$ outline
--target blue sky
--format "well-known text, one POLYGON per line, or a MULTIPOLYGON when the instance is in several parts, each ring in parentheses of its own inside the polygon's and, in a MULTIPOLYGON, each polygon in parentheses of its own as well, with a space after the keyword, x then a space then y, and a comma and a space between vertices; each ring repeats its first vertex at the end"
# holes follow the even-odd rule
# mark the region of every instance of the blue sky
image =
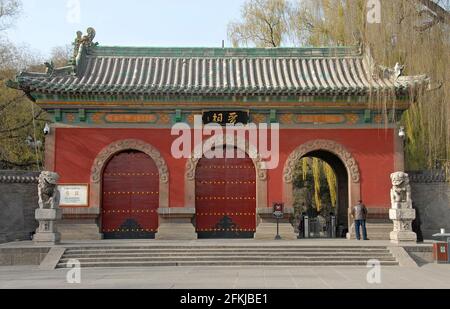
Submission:
POLYGON ((227 26, 229 21, 240 18, 240 9, 245 0, 76 0, 23 0, 23 11, 21 16, 14 27, 8 31, 8 37, 17 44, 26 45, 33 50, 47 57, 54 46, 61 46, 72 42, 75 37, 76 31, 81 30, 85 33, 86 27, 93 26, 97 32, 96 40, 102 45, 147 46, 192 46, 219 47, 223 39, 227 41, 227 26), (78 21, 76 11, 68 9, 76 7, 77 1, 80 3, 80 13, 78 21))

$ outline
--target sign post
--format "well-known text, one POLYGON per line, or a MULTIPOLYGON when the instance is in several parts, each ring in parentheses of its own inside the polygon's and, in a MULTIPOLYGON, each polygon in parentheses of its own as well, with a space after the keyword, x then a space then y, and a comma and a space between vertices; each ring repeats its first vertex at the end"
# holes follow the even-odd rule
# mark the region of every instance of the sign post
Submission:
POLYGON ((284 218, 284 204, 282 203, 274 203, 273 208, 273 214, 274 216, 277 220, 277 233, 275 239, 276 240, 280 240, 282 239, 280 235, 279 234, 279 220, 284 218))

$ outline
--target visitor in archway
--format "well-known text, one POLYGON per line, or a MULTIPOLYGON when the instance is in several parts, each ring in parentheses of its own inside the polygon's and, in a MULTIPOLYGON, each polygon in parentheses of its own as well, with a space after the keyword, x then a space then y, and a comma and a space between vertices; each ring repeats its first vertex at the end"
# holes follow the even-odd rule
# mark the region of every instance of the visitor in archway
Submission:
POLYGON ((367 233, 366 223, 368 211, 362 200, 360 200, 357 205, 353 207, 352 212, 352 216, 355 221, 356 238, 357 240, 361 240, 361 236, 360 231, 362 229, 363 238, 364 240, 368 240, 367 233))

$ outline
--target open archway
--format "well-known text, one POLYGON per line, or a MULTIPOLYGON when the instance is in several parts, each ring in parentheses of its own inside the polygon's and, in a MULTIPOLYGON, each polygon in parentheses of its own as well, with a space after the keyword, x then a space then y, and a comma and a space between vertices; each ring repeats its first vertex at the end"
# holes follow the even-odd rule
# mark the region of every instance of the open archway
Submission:
POLYGON ((336 214, 338 220, 338 224, 342 224, 347 230, 352 224, 349 214, 350 206, 356 204, 361 197, 360 172, 356 159, 352 155, 345 147, 333 141, 325 140, 315 140, 302 145, 293 151, 287 161, 284 170, 284 198, 287 208, 294 208, 293 183, 294 172, 296 165, 302 158, 311 157, 320 159, 329 164, 336 174, 338 186, 338 204, 336 214))

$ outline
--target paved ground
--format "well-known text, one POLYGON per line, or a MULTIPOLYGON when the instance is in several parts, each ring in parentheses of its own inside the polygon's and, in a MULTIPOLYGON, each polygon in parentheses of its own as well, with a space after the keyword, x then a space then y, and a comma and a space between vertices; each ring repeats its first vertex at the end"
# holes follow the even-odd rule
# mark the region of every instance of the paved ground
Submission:
POLYGON ((430 264, 420 268, 386 267, 381 269, 381 284, 369 284, 366 279, 369 269, 365 268, 332 267, 328 268, 269 268, 235 267, 197 268, 190 267, 176 268, 167 268, 91 269, 81 270, 81 284, 68 284, 66 280, 67 270, 41 271, 36 267, 0 267, 0 288, 48 288, 65 289, 80 288, 93 289, 97 288, 170 289, 273 289, 283 288, 288 289, 316 289, 355 288, 367 289, 388 288, 406 288, 431 289, 450 288, 450 265, 440 265, 430 264))
MULTIPOLYGON (((291 267, 287 268, 265 267, 204 267, 200 268, 190 267, 177 267, 106 269, 81 269, 81 284, 68 284, 66 278, 68 270, 41 271, 37 266, 26 266, 0 267, 0 288, 57 288, 70 289, 85 288, 89 289, 102 288, 199 289, 304 289, 366 288, 370 289, 385 288, 443 288, 450 289, 450 265, 428 264, 422 267, 381 267, 381 284, 368 284, 367 275, 371 269, 362 267, 291 267)), ((361 242, 342 240, 310 240, 273 242, 275 241, 228 241, 200 241, 184 242, 133 241, 69 242, 60 246, 64 247, 128 245, 132 246, 149 245, 233 245, 255 246, 260 245, 333 246, 390 246, 390 242, 382 241, 361 242)), ((30 242, 0 244, 0 248, 29 247, 35 246, 30 242)), ((424 244, 420 246, 428 246, 431 244, 424 244)))

